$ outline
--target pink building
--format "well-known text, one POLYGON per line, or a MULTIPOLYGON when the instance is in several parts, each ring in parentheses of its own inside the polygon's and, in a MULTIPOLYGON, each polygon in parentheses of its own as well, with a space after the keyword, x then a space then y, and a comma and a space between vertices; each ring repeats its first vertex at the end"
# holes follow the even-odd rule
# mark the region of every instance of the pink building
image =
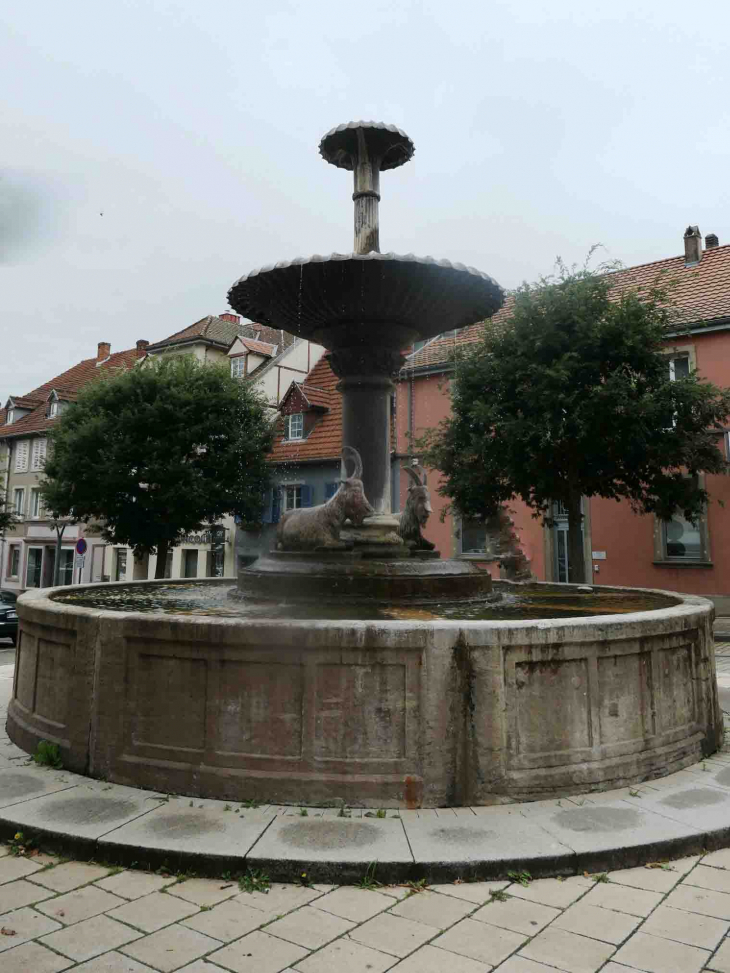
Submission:
MULTIPOLYGON (((663 588, 710 596, 722 614, 730 614, 730 476, 709 476, 705 485, 713 499, 699 525, 688 524, 679 516, 666 524, 654 517, 633 515, 628 503, 594 498, 584 500, 584 541, 587 561, 597 584, 622 584, 663 588)), ((684 237, 685 255, 628 268, 615 274, 616 288, 648 287, 655 282, 677 281, 673 299, 679 311, 666 343, 667 366, 674 377, 696 369, 700 376, 720 386, 730 386, 730 245, 720 246, 714 234, 706 238, 704 249, 698 227, 689 227, 684 237)), ((435 338, 412 353, 401 373, 396 396, 396 452, 402 456, 411 453, 410 440, 441 421, 450 411, 448 387, 452 370, 450 356, 454 349, 479 340, 483 328, 479 324, 435 338)), ((531 574, 539 580, 567 581, 567 522, 556 509, 557 524, 546 529, 520 500, 509 504, 514 526, 513 546, 526 558, 531 574)), ((448 515, 440 521, 445 502, 437 493, 438 473, 429 478, 434 512, 424 534, 447 556, 476 557, 495 542, 483 524, 448 515)), ((509 320, 509 300, 497 317, 509 320)), ((722 448, 727 451, 727 432, 722 448)))

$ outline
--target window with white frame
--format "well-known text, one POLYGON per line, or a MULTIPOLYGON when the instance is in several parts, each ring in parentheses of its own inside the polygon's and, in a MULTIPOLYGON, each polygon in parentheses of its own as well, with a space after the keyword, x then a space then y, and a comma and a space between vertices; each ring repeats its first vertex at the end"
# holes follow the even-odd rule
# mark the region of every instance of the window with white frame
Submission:
POLYGON ((9 545, 8 562, 8 567, 7 576, 11 578, 18 578, 20 570, 21 548, 19 544, 9 545))
POLYGON ((30 448, 30 444, 28 440, 23 440, 17 444, 16 448, 15 469, 15 473, 27 472, 28 470, 30 448))
POLYGON ((19 519, 23 519, 25 515, 25 488, 15 488, 13 495, 13 514, 19 519))
POLYGON ((34 519, 39 519, 42 515, 42 506, 40 489, 32 488, 30 495, 30 516, 34 519))
POLYGON ((283 492, 284 510, 300 509, 302 505, 302 485, 292 485, 284 487, 283 492))
POLYGON ((31 460, 31 470, 36 472, 42 470, 45 464, 47 451, 47 440, 44 438, 40 438, 33 441, 31 460))
POLYGON ((59 404, 58 400, 54 399, 49 404, 48 414, 49 418, 54 418, 58 416, 59 412, 59 404))
POLYGON ((244 376, 245 372, 245 354, 231 359, 230 369, 231 371, 231 376, 235 378, 240 378, 244 376))
POLYGON ((303 438, 303 413, 298 413, 287 416, 287 433, 286 438, 290 440, 297 440, 303 438))
POLYGON ((671 382, 679 379, 686 378, 690 375, 690 358, 687 352, 682 354, 673 356, 669 358, 669 373, 671 382))
POLYGON ((676 563, 709 562, 710 558, 709 541, 709 529, 706 511, 702 511, 694 521, 689 521, 678 509, 669 520, 657 519, 655 525, 655 561, 676 563))

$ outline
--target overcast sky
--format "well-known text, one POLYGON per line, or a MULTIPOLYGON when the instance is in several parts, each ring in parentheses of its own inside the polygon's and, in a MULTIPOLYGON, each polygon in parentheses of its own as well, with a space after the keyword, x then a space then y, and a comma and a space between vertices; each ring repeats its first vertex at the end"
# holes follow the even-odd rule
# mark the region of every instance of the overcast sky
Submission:
POLYGON ((29 391, 110 341, 114 351, 134 346, 136 339, 158 340, 206 315, 226 310, 229 284, 255 266, 296 256, 352 250, 351 174, 325 164, 316 152, 320 137, 335 124, 359 118, 380 120, 403 127, 417 146, 413 162, 381 177, 381 248, 474 264, 509 288, 550 270, 556 256, 580 262, 592 244, 603 243, 606 257, 631 265, 678 254, 688 222, 730 243, 727 194, 730 133, 728 122, 730 7, 726 0, 665 0, 419 0, 369 0, 365 5, 332 0, 206 0, 32 0, 0 8, 0 77, 4 94, 0 164, 0 270, 1 280, 0 400, 29 391))

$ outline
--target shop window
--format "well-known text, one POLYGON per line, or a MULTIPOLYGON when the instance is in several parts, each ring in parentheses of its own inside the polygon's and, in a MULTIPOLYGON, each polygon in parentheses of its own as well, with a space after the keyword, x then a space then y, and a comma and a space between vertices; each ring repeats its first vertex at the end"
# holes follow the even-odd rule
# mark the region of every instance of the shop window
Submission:
POLYGON ((26 582, 25 586, 28 588, 37 588, 41 586, 42 553, 43 554, 42 548, 29 548, 27 556, 26 577, 26 582))
POLYGON ((182 551, 183 559, 183 578, 196 578, 198 575, 198 549, 187 549, 182 551))
POLYGON ((127 551, 123 549, 118 549, 116 552, 116 564, 114 577, 115 581, 122 581, 126 580, 127 560, 127 551))

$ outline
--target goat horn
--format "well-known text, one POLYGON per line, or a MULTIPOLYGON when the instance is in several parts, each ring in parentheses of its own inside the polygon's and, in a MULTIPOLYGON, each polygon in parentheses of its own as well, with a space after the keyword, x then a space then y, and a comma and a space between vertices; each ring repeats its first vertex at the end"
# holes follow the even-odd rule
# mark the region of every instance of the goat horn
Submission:
POLYGON ((407 466, 401 467, 405 473, 413 480, 416 485, 421 486, 421 480, 419 475, 414 468, 407 466))
POLYGON ((362 460, 359 453, 354 447, 348 446, 344 446, 342 452, 342 460, 345 467, 345 474, 346 472, 346 462, 348 458, 352 459, 355 467, 352 474, 352 478, 361 479, 362 477, 363 467, 362 460))
POLYGON ((427 485, 427 474, 425 469, 419 464, 416 468, 422 475, 422 485, 425 486, 427 485))

